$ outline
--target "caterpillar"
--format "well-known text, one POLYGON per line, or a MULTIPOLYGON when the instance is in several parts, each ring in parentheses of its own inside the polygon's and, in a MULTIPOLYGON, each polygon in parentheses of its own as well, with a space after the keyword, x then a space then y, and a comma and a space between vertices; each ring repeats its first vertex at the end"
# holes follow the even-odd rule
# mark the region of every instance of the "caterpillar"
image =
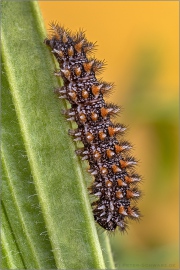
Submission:
POLYGON ((80 31, 74 34, 55 23, 51 23, 51 35, 44 40, 45 44, 51 48, 51 51, 59 63, 60 70, 56 71, 54 75, 62 77, 63 82, 63 86, 56 89, 55 91, 59 98, 68 100, 72 107, 63 112, 68 120, 77 122, 78 128, 69 130, 69 134, 73 137, 74 141, 82 141, 83 147, 76 150, 76 154, 80 156, 83 160, 88 160, 90 169, 88 170, 94 178, 93 182, 90 188, 90 193, 96 196, 97 199, 92 203, 92 209, 95 221, 106 230, 113 231, 117 228, 122 232, 126 230, 128 226, 128 219, 138 220, 141 216, 140 212, 136 205, 137 199, 141 196, 141 192, 138 188, 138 184, 141 180, 140 176, 135 172, 135 167, 137 163, 134 157, 129 155, 130 149, 132 148, 131 144, 122 138, 126 129, 125 125, 113 123, 112 118, 119 112, 120 108, 117 105, 105 103, 104 96, 111 91, 113 84, 105 82, 96 78, 97 74, 101 71, 104 66, 104 62, 88 56, 95 47, 95 43, 89 42, 86 38, 84 32, 80 31))

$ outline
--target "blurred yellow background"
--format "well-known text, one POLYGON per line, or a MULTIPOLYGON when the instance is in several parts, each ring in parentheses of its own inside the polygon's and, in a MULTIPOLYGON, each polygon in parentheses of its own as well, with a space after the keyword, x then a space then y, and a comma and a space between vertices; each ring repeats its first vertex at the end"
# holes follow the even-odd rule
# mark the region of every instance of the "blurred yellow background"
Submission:
POLYGON ((48 1, 40 1, 39 3, 46 27, 49 28, 48 24, 52 21, 56 21, 75 32, 80 28, 86 31, 86 35, 89 41, 97 42, 98 46, 94 56, 100 60, 106 59, 107 67, 100 77, 109 82, 114 82, 116 87, 108 100, 122 106, 124 111, 117 120, 129 127, 125 136, 134 146, 133 154, 140 160, 138 172, 143 175, 144 180, 141 186, 144 195, 139 204, 143 217, 141 223, 131 222, 128 234, 122 235, 118 233, 110 237, 114 256, 117 268, 126 269, 178 269, 178 86, 178 77, 179 73, 178 58, 179 39, 178 35, 179 3, 170 1, 48 1))

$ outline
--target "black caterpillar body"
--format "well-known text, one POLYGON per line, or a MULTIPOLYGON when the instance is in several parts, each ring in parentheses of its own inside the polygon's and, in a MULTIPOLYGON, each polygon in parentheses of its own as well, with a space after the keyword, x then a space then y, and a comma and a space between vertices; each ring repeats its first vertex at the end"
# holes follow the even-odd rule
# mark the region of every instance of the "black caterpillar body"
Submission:
POLYGON ((120 124, 114 124, 110 119, 119 111, 119 107, 112 104, 107 104, 104 99, 104 95, 110 91, 113 85, 97 80, 96 75, 103 66, 103 62, 88 58, 87 55, 94 48, 94 44, 87 41, 83 32, 73 34, 56 24, 51 23, 51 27, 52 33, 50 37, 45 39, 45 43, 51 48, 54 55, 59 63, 60 71, 55 72, 55 75, 63 77, 64 86, 56 90, 59 97, 67 99, 71 103, 71 108, 63 113, 68 117, 68 120, 76 121, 78 128, 75 130, 70 130, 69 134, 73 136, 75 141, 82 141, 84 148, 76 150, 76 153, 81 156, 83 160, 87 159, 90 166, 89 172, 95 177, 91 187, 91 193, 97 196, 97 200, 92 204, 94 217, 97 222, 101 226, 106 230, 113 231, 118 227, 123 232, 127 227, 127 219, 140 219, 140 213, 138 209, 135 205, 136 201, 140 196, 140 192, 137 187, 141 177, 134 172, 134 167, 137 163, 135 159, 127 154, 132 147, 128 142, 121 139, 126 127, 120 124), (116 139, 119 135, 120 140, 116 139))

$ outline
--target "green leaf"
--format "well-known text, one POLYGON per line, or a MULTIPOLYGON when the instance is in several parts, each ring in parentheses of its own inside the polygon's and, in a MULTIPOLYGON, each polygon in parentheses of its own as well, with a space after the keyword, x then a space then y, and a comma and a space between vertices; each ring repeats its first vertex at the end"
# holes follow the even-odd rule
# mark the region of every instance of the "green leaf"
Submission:
POLYGON ((111 252, 107 236, 104 234, 100 243, 93 217, 87 190, 86 182, 83 177, 84 173, 81 162, 74 153, 75 146, 71 138, 67 135, 70 125, 60 113, 60 108, 66 108, 66 103, 56 99, 52 89, 58 86, 58 82, 53 75, 54 63, 49 51, 42 42, 46 36, 37 1, 2 1, 2 60, 3 64, 2 89, 2 107, 3 111, 2 118, 2 150, 3 194, 2 198, 3 208, 3 224, 2 228, 3 268, 30 269, 91 269, 114 268, 111 252))
POLYGON ((12 269, 16 268, 17 265, 23 269, 25 268, 21 255, 13 234, 12 233, 12 228, 11 228, 6 216, 4 207, 2 207, 2 228, 1 233, 2 249, 2 253, 3 261, 2 268, 8 268, 12 269))

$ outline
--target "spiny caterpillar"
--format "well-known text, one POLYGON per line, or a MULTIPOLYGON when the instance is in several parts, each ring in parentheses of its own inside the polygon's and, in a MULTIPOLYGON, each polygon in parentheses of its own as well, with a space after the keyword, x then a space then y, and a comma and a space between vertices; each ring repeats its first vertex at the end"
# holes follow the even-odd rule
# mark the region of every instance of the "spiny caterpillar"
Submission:
POLYGON ((94 217, 98 224, 108 231, 114 231, 118 226, 121 232, 127 229, 127 218, 139 220, 141 214, 135 204, 136 200, 140 197, 141 192, 138 190, 137 185, 140 181, 140 176, 134 172, 134 166, 138 163, 135 159, 127 154, 132 147, 128 142, 123 140, 117 140, 118 136, 122 137, 125 130, 125 126, 121 124, 114 124, 110 119, 119 112, 119 107, 115 105, 106 103, 103 96, 110 91, 113 85, 96 79, 96 75, 102 68, 104 63, 93 58, 88 58, 87 54, 93 50, 95 44, 87 41, 85 34, 81 31, 75 34, 52 22, 51 27, 51 36, 44 41, 51 49, 59 64, 60 70, 54 73, 63 79, 64 86, 55 90, 59 98, 67 99, 72 107, 64 112, 68 119, 76 122, 78 127, 76 130, 69 130, 69 134, 73 136, 75 141, 81 141, 85 147, 76 150, 76 154, 82 157, 82 160, 88 160, 90 168, 88 171, 94 176, 94 180, 90 189, 92 194, 96 196, 97 200, 92 203, 94 217))

